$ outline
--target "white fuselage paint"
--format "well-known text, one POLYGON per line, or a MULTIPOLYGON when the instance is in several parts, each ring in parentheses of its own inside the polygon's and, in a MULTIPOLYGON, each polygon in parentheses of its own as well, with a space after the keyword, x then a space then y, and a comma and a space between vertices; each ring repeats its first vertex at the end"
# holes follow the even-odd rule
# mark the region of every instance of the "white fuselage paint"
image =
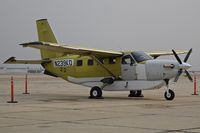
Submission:
POLYGON ((90 83, 93 82, 99 82, 103 79, 105 78, 103 77, 99 77, 85 78, 77 78, 69 76, 68 76, 67 80, 74 83, 78 84, 82 84, 90 82, 90 83))
POLYGON ((145 68, 146 64, 137 64, 136 67, 137 80, 146 80, 147 79, 146 72, 146 66, 145 68))
POLYGON ((136 64, 131 64, 133 65, 127 64, 122 64, 121 67, 122 79, 127 80, 136 80, 137 78, 136 68, 136 64))
MULTIPOLYGON (((120 91, 137 90, 144 90, 157 89, 161 88, 164 84, 164 81, 162 80, 153 81, 141 80, 128 80, 126 81, 116 81, 112 84, 111 85, 107 85, 103 90, 108 91, 120 91)), ((89 87, 97 86, 101 87, 103 84, 103 83, 99 81, 104 78, 103 77, 93 78, 80 78, 68 77, 68 81, 78 84, 80 84, 89 87)))
POLYGON ((112 91, 122 91, 137 90, 145 90, 158 89, 162 87, 165 83, 163 80, 153 81, 138 80, 134 80, 132 81, 117 81, 110 85, 106 86, 103 90, 112 91))
POLYGON ((178 67, 179 65, 177 61, 169 60, 150 60, 146 62, 146 71, 147 79, 152 81, 153 80, 167 79, 171 79, 171 78, 175 77, 179 69, 178 67), (163 66, 168 66, 171 65, 175 67, 173 68, 167 68, 163 66))

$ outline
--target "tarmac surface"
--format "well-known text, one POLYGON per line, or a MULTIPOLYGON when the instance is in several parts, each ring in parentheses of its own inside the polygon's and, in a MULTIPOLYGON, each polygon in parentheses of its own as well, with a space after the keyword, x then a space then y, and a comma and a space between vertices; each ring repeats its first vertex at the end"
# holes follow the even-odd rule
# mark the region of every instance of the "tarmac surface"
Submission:
MULTIPOLYGON (((24 75, 14 75, 15 100, 19 103, 7 103, 10 99, 10 79, 11 75, 0 75, 0 133, 64 133, 62 132, 71 133, 131 133, 200 133, 200 96, 195 96, 191 95, 193 92, 193 84, 185 77, 180 78, 177 84, 169 86, 175 91, 176 95, 175 99, 172 101, 166 101, 164 97, 165 87, 158 90, 143 91, 144 97, 136 98, 131 98, 127 97, 129 92, 110 92, 104 91, 103 93, 104 99, 88 99, 90 88, 85 87, 69 83, 59 78, 55 78, 43 75, 28 75, 28 87, 29 95, 22 94, 24 91, 24 75)), ((199 84, 200 76, 197 79, 197 90, 200 90, 199 84)))

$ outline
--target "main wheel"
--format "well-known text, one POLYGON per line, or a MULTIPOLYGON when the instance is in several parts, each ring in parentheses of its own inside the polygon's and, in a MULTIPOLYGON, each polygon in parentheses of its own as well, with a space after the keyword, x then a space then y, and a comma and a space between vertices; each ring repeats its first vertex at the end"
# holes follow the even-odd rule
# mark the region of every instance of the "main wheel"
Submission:
POLYGON ((170 88, 167 93, 167 90, 164 95, 166 100, 173 100, 175 96, 174 90, 173 92, 170 88))
POLYGON ((141 97, 142 95, 142 91, 140 90, 131 90, 129 96, 130 97, 141 97))
POLYGON ((90 91, 90 98, 98 98, 102 97, 102 89, 96 86, 94 88, 93 86, 91 90, 90 91))

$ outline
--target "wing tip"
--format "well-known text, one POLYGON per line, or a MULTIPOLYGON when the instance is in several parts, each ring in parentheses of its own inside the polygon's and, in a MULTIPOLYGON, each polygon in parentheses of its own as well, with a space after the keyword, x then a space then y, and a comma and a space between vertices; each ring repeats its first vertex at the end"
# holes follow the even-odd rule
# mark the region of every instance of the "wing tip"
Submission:
POLYGON ((30 45, 43 45, 43 42, 37 41, 35 42, 31 42, 19 44, 20 45, 24 47, 28 47, 30 45))
POLYGON ((16 57, 10 57, 10 58, 6 60, 3 64, 8 64, 16 61, 16 58, 15 60, 16 57))
POLYGON ((47 18, 44 18, 36 20, 36 22, 45 21, 47 21, 47 18))

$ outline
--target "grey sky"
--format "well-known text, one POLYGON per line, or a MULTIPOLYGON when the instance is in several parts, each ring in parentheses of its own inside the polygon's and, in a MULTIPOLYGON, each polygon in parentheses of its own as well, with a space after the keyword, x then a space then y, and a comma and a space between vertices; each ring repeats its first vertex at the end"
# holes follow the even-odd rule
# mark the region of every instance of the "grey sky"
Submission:
POLYGON ((37 35, 36 31, 35 20, 43 18, 47 18, 58 40, 67 44, 75 44, 84 47, 106 49, 119 51, 124 50, 167 51, 171 51, 172 48, 178 50, 188 50, 189 48, 193 48, 193 52, 189 62, 193 66, 192 70, 200 70, 200 64, 199 60, 200 56, 200 0, 119 0, 31 0, 1 0, 0 5, 0 38, 1 42, 0 55, 0 63, 1 63, 11 56, 16 56, 17 58, 28 59, 36 59, 40 58, 39 51, 31 48, 23 48, 17 44, 19 44, 24 42, 37 40, 37 35))

